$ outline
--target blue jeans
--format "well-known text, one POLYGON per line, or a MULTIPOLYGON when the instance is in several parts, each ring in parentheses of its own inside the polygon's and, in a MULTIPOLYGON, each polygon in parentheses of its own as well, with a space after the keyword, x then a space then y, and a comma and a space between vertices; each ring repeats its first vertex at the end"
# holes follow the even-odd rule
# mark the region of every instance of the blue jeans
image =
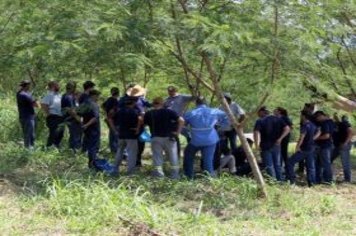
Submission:
POLYGON ((331 157, 333 148, 331 147, 327 147, 329 148, 318 148, 317 154, 316 167, 316 183, 320 183, 323 181, 330 183, 332 182, 333 178, 332 168, 331 163, 331 157))
POLYGON ((111 153, 116 153, 118 149, 118 137, 112 129, 110 127, 109 132, 109 145, 111 153))
POLYGON ((292 182, 290 183, 295 183, 295 179, 296 179, 294 168, 296 164, 297 163, 303 160, 306 160, 307 171, 307 175, 308 185, 310 186, 314 184, 315 184, 315 156, 314 150, 310 150, 312 151, 301 151, 296 153, 289 158, 287 162, 287 173, 288 179, 292 182))
POLYGON ((23 132, 24 144, 25 148, 30 148, 34 146, 35 134, 35 118, 33 117, 29 118, 21 118, 20 121, 23 132))
POLYGON ((84 132, 84 137, 87 141, 87 149, 89 162, 88 163, 89 168, 93 167, 93 162, 96 158, 97 160, 97 155, 99 151, 100 147, 100 130, 88 130, 84 132))
POLYGON ((271 148, 266 150, 262 150, 261 155, 261 156, 267 172, 270 176, 274 177, 279 181, 283 180, 282 179, 281 172, 280 152, 280 146, 279 146, 276 145, 271 148))
POLYGON ((352 146, 352 145, 351 141, 350 143, 343 147, 336 147, 334 150, 333 156, 332 158, 332 162, 339 156, 341 157, 342 167, 343 165, 344 180, 347 182, 351 182, 351 169, 350 154, 352 146))
POLYGON ((185 150, 184 155, 184 171, 185 175, 189 178, 193 178, 194 176, 194 160, 195 156, 198 151, 201 151, 202 155, 203 165, 203 170, 207 172, 212 176, 215 176, 213 165, 214 151, 215 153, 216 144, 211 145, 207 146, 195 146, 190 143, 189 143, 185 150))
POLYGON ((81 148, 82 134, 82 130, 81 123, 80 123, 76 121, 69 121, 68 125, 69 133, 69 147, 75 151, 80 149, 81 148))

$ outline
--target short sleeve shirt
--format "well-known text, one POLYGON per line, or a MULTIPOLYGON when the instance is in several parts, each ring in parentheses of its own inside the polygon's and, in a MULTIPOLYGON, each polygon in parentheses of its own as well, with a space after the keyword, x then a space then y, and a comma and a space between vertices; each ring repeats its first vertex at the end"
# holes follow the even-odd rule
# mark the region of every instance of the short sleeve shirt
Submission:
POLYGON ((76 101, 74 95, 70 94, 64 94, 62 97, 61 102, 62 114, 66 117, 70 116, 69 115, 66 110, 66 109, 71 108, 77 107, 76 106, 76 101))
POLYGON ((330 134, 330 136, 328 139, 322 140, 317 140, 316 144, 321 148, 331 148, 333 145, 332 137, 334 133, 335 129, 335 125, 333 121, 330 119, 320 122, 320 126, 321 136, 325 135, 326 134, 330 134))
POLYGON ((219 141, 219 137, 215 127, 216 124, 223 120, 226 120, 226 116, 225 112, 221 111, 222 110, 210 108, 205 105, 202 105, 185 114, 184 118, 186 122, 190 127, 192 136, 191 143, 195 146, 207 146, 215 144, 219 141))
POLYGON ((256 121, 254 130, 260 132, 261 140, 260 144, 261 150, 267 150, 273 147, 280 136, 282 135, 284 127, 288 126, 287 125, 282 119, 276 116, 270 115, 265 117, 261 118, 256 121))
POLYGON ((103 104, 104 109, 107 114, 113 109, 116 108, 118 108, 119 104, 119 100, 118 99, 114 97, 111 97, 107 99, 103 104))
POLYGON ((90 96, 86 93, 82 93, 79 98, 78 101, 80 106, 81 104, 82 106, 82 104, 90 102, 90 96))
POLYGON ((189 103, 190 102, 194 100, 194 97, 190 95, 185 95, 181 94, 183 95, 179 95, 172 97, 170 97, 166 98, 164 106, 165 108, 170 109, 174 111, 179 115, 182 116, 184 112, 185 109, 189 103))
POLYGON ((133 109, 124 107, 124 108, 119 109, 114 118, 115 125, 118 127, 119 137, 119 139, 136 139, 138 138, 138 134, 136 134, 136 129, 138 124, 139 112, 137 109, 133 109))
POLYGON ((345 143, 346 139, 347 141, 348 133, 348 129, 351 128, 351 124, 346 120, 337 123, 337 134, 336 132, 334 141, 335 145, 339 145, 345 143))
POLYGON ((19 115, 20 120, 21 119, 32 118, 35 116, 34 105, 33 105, 35 101, 32 96, 31 93, 24 91, 19 91, 17 94, 17 103, 19 115))
POLYGON ((172 132, 176 131, 177 126, 177 122, 179 118, 178 114, 172 110, 167 109, 163 108, 164 109, 154 109, 147 112, 144 117, 144 123, 150 127, 150 130, 152 137, 168 137, 170 136, 172 132))
POLYGON ((317 128, 312 122, 309 122, 302 124, 300 128, 300 133, 301 135, 305 135, 303 142, 301 145, 301 150, 304 151, 312 151, 315 144, 314 137, 317 132, 317 128))
POLYGON ((47 105, 49 108, 49 114, 53 115, 62 116, 62 111, 61 102, 62 98, 61 94, 57 93, 50 91, 52 92, 48 92, 48 94, 44 97, 42 98, 41 103, 47 105))
POLYGON ((89 126, 85 131, 87 132, 91 131, 95 131, 100 132, 100 117, 99 108, 98 104, 90 100, 88 100, 89 107, 88 111, 83 114, 83 123, 85 124, 91 120, 91 119, 96 118, 96 122, 89 126))

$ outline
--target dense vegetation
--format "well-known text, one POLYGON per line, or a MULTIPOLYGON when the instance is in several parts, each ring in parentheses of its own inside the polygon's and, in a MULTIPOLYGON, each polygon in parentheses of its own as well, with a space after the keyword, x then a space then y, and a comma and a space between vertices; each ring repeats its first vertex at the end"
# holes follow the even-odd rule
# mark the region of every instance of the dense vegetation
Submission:
MULTIPOLYGON (((52 79, 59 80, 63 86, 67 80, 81 81, 92 79, 107 96, 111 86, 118 85, 122 90, 130 82, 137 82, 147 87, 149 98, 166 94, 166 85, 175 84, 185 93, 200 92, 210 98, 214 106, 218 103, 209 88, 212 84, 208 61, 216 73, 223 89, 233 94, 234 98, 251 114, 261 104, 286 107, 298 124, 297 114, 305 102, 314 101, 331 114, 340 111, 332 107, 336 94, 351 99, 356 99, 356 63, 355 18, 356 6, 352 0, 307 1, 303 0, 258 0, 254 1, 236 0, 209 1, 205 0, 133 0, 129 1, 89 0, 1 0, 0 5, 0 99, 0 231, 4 234, 127 234, 245 235, 353 235, 355 220, 355 185, 348 185, 312 188, 280 186, 270 182, 268 189, 271 196, 266 200, 259 199, 255 181, 224 176, 219 179, 200 179, 194 182, 186 181, 175 182, 141 177, 114 179, 91 173, 86 168, 86 156, 74 157, 69 151, 41 150, 46 131, 42 112, 38 113, 37 148, 32 154, 19 148, 20 134, 14 97, 19 81, 25 78, 34 82, 34 95, 38 98, 44 94, 47 82, 52 79)), ((244 131, 248 132, 254 119, 250 116, 244 131)), ((101 155, 108 157, 107 149, 103 148, 101 155)), ((150 171, 146 164, 145 171, 150 171)))

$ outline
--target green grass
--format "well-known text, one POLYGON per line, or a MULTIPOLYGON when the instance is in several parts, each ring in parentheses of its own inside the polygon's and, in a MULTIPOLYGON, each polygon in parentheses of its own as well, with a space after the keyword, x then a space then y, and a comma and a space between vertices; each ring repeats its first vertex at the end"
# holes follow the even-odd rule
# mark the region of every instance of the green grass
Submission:
POLYGON ((356 212, 355 207, 356 185, 319 186, 314 188, 294 187, 272 183, 268 185, 269 199, 259 199, 257 186, 253 180, 225 175, 218 179, 200 178, 194 181, 183 180, 173 181, 166 179, 155 179, 148 177, 149 167, 145 168, 140 176, 112 178, 100 174, 96 175, 86 169, 86 157, 82 156, 74 157, 69 151, 62 153, 53 150, 45 152, 38 150, 31 153, 18 148, 17 143, 0 144, 0 170, 2 182, 0 182, 0 232, 4 235, 51 234, 128 235, 294 235, 352 235, 356 233, 354 228, 356 212))

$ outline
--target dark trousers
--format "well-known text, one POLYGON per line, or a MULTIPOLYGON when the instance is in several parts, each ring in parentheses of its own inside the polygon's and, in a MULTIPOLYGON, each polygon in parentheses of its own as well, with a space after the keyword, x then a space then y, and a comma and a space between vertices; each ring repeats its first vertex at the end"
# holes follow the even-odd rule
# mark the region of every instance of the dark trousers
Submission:
POLYGON ((54 145, 54 146, 59 147, 61 141, 63 137, 64 131, 64 127, 59 126, 62 124, 63 120, 64 119, 60 116, 56 115, 48 115, 46 119, 46 124, 49 130, 49 135, 47 141, 47 147, 54 145))
POLYGON ((116 154, 116 153, 118 149, 118 139, 119 139, 118 137, 113 130, 109 127, 109 145, 111 153, 116 154))
POLYGON ((236 129, 231 129, 233 130, 227 131, 224 132, 224 136, 225 136, 227 140, 226 139, 227 143, 226 142, 227 146, 229 143, 231 151, 236 150, 237 148, 237 134, 235 130, 236 129))
POLYGON ((284 166, 285 172, 286 173, 287 173, 287 169, 288 155, 288 148, 290 140, 289 137, 287 137, 283 139, 281 143, 281 167, 284 166))
POLYGON ((142 155, 144 151, 145 147, 145 142, 141 142, 140 140, 137 140, 138 144, 138 149, 137 156, 136 165, 137 167, 141 167, 142 165, 142 155))
POLYGON ((93 166, 93 162, 96 158, 97 160, 97 155, 99 151, 100 147, 100 130, 86 130, 84 133, 84 139, 86 140, 88 156, 88 164, 89 168, 92 168, 93 166))
POLYGON ((22 128, 24 141, 24 145, 26 148, 30 148, 34 146, 35 136, 35 118, 33 117, 29 118, 22 118, 20 119, 20 123, 22 128))
POLYGON ((269 149, 261 151, 261 156, 266 169, 266 172, 271 176, 277 179, 277 181, 281 181, 282 180, 280 162, 280 146, 275 145, 269 149))
POLYGON ((82 136, 82 130, 81 123, 76 121, 70 121, 68 122, 69 136, 69 147, 73 150, 78 150, 81 148, 82 136))
MULTIPOLYGON (((215 153, 214 154, 214 158, 213 162, 214 170, 218 169, 220 166, 220 162, 222 154, 222 151, 226 148, 228 144, 228 140, 224 137, 223 139, 222 137, 216 145, 215 153)), ((201 167, 203 170, 203 163, 201 163, 201 167)))
POLYGON ((333 179, 332 167, 331 162, 331 158, 333 149, 332 147, 322 148, 319 147, 316 152, 317 156, 316 163, 316 183, 320 183, 324 181, 324 182, 331 183, 333 179))

